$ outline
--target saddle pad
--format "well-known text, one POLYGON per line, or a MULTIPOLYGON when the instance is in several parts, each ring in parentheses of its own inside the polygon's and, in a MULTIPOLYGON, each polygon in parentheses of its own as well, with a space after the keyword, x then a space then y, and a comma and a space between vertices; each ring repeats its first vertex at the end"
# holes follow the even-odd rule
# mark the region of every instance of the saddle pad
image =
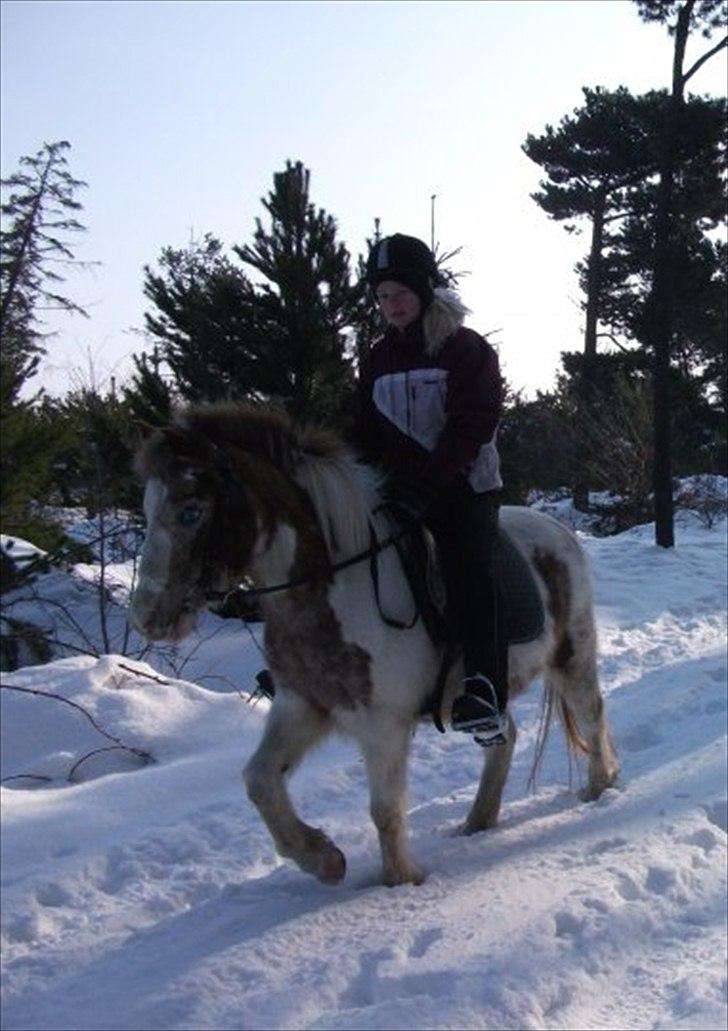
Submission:
MULTIPOLYGON (((528 563, 520 551, 501 526, 494 555, 495 571, 505 612, 506 633, 510 644, 526 643, 538 637, 544 629, 545 616, 541 596, 528 563)), ((428 531, 421 534, 407 534, 398 538, 396 544, 400 559, 421 616, 432 640, 437 644, 448 640, 447 621, 444 613, 445 597, 434 540, 428 531)), ((400 529, 387 508, 383 509, 393 533, 400 529)))
POLYGON ((544 629, 545 616, 543 602, 529 565, 523 555, 504 530, 500 527, 495 557, 495 567, 505 611, 505 619, 509 644, 525 643, 538 637, 544 629))

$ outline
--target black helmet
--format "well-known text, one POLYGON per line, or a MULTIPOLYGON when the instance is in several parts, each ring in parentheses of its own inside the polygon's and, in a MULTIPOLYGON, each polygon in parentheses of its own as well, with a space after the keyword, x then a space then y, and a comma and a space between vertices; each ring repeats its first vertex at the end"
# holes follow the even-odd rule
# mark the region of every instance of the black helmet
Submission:
POLYGON ((417 294, 425 308, 433 300, 433 288, 440 280, 434 256, 427 245, 417 238, 401 234, 395 234, 377 241, 372 249, 367 264, 367 282, 374 289, 379 283, 389 280, 401 283, 417 294))

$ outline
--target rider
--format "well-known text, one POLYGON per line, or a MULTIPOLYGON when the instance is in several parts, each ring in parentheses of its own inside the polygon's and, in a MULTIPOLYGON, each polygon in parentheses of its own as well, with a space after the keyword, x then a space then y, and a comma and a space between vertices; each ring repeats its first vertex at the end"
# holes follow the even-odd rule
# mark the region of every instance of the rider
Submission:
POLYGON ((426 522, 438 544, 450 606, 464 652, 464 683, 452 707, 452 729, 471 733, 482 746, 505 743, 508 724, 506 713, 508 691, 507 644, 493 567, 493 550, 498 527, 500 479, 496 434, 502 407, 502 384, 496 352, 478 333, 461 325, 468 311, 455 292, 443 286, 432 251, 421 240, 399 233, 376 242, 369 257, 366 274, 388 328, 375 343, 360 379, 360 407, 355 434, 363 459, 380 464, 389 474, 385 491, 390 505, 403 522, 426 522))

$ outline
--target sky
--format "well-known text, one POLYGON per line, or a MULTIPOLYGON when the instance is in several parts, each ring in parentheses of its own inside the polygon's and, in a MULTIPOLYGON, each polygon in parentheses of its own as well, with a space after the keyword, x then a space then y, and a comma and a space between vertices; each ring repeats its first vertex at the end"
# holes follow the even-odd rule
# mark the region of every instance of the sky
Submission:
MULTIPOLYGON (((383 233, 404 232, 430 241, 433 194, 436 239, 443 251, 462 247, 454 266, 468 273, 460 287, 474 326, 498 345, 503 370, 511 386, 528 396, 553 385, 561 351, 581 348, 583 322, 574 265, 588 249, 586 236, 569 236, 531 200, 541 172, 520 150, 528 132, 538 134, 582 104, 582 86, 628 87, 637 93, 669 85, 672 47, 665 28, 642 23, 631 0, 485 0, 433 2, 238 2, 3 0, 1 174, 16 172, 21 155, 34 155, 46 141, 69 140, 69 172, 89 185, 80 194, 87 233, 74 241, 75 255, 94 266, 70 271, 64 290, 90 317, 49 315, 48 358, 34 383, 58 394, 82 384, 108 389, 111 375, 121 384, 131 372, 130 356, 151 346, 144 336, 143 270, 168 246, 181 247, 209 231, 227 246, 249 242, 274 176, 291 158, 311 170, 311 200, 337 218, 341 238, 356 258, 379 217, 383 233)), ((720 94, 726 89, 725 51, 706 64, 691 82, 692 92, 720 94)), ((689 64, 710 46, 697 36, 688 50, 689 64)))

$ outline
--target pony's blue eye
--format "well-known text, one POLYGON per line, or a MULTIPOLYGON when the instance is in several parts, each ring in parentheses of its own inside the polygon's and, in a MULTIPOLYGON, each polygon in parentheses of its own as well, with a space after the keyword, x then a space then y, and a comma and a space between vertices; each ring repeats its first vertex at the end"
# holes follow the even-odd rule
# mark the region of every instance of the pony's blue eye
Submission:
POLYGON ((190 526, 198 522, 202 514, 202 508, 196 504, 188 504, 180 512, 178 516, 179 523, 184 526, 190 526))

